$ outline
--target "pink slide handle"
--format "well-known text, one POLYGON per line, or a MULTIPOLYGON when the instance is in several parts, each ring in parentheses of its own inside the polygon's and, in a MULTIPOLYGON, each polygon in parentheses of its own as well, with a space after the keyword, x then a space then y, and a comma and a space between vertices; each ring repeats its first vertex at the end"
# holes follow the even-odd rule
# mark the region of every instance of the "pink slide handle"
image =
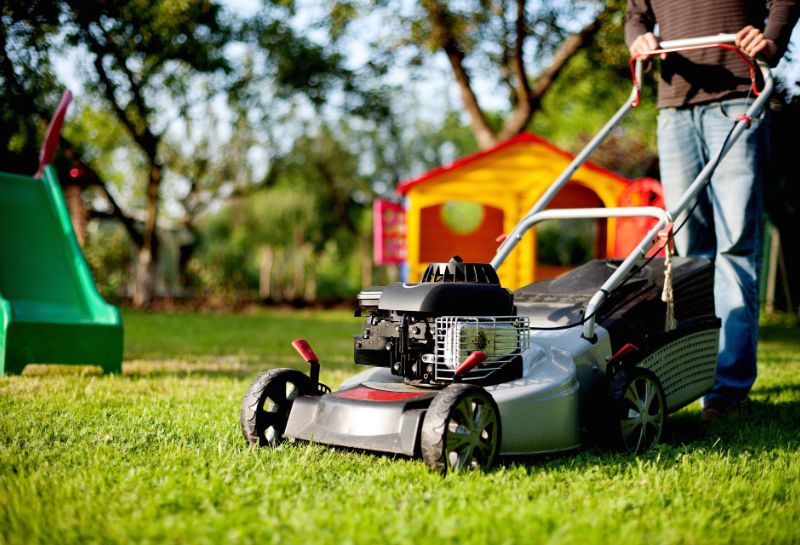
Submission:
POLYGON ((40 151, 38 170, 35 175, 37 179, 41 178, 45 165, 52 163, 58 146, 61 132, 67 109, 73 97, 71 91, 65 90, 55 114, 48 127, 43 144, 40 151))

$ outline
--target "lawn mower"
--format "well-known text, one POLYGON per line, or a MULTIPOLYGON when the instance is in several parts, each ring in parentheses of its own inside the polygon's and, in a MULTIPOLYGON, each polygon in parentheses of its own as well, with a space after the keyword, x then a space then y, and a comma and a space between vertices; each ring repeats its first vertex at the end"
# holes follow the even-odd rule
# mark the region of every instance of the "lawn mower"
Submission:
MULTIPOLYGON (((673 221, 686 213, 705 186, 716 166, 762 108, 774 86, 768 66, 756 60, 764 79, 763 88, 744 116, 733 125, 728 139, 672 211, 653 207, 544 210, 550 201, 625 115, 638 104, 643 58, 630 61, 635 82, 629 99, 587 145, 503 241, 491 263, 467 263, 456 257, 445 263, 430 263, 418 283, 395 283, 359 292, 356 315, 364 319, 363 330, 354 337, 354 362, 369 368, 345 381, 335 392, 319 382, 319 359, 305 339, 292 343, 311 368, 308 375, 293 369, 274 369, 257 376, 242 401, 241 416, 242 435, 254 446, 276 445, 287 438, 341 447, 420 457, 432 468, 441 472, 490 467, 499 456, 540 454, 572 450, 593 442, 636 454, 658 443, 668 414, 700 398, 712 388, 715 379, 720 321, 715 315, 713 292, 714 264, 706 259, 671 256, 673 221), (626 260, 597 259, 555 278, 536 282, 513 292, 501 286, 496 271, 526 232, 542 220, 629 217, 651 216, 655 224, 626 260)), ((664 42, 651 55, 704 47, 734 48, 734 35, 719 36, 664 42)))

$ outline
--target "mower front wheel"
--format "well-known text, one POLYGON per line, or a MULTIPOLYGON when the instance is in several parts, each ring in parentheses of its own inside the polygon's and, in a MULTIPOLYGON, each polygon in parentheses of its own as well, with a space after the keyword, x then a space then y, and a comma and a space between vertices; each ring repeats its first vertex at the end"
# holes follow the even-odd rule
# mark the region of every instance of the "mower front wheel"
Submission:
POLYGON ((422 425, 421 438, 421 449, 423 460, 434 470, 444 474, 448 471, 458 471, 466 469, 489 469, 495 461, 500 447, 501 429, 499 410, 494 400, 484 389, 474 385, 464 384, 452 384, 443 389, 435 396, 428 409, 422 425))
POLYGON ((275 369, 263 373, 254 380, 243 398, 240 417, 240 422, 243 435, 246 441, 255 446, 276 446, 281 443, 292 405, 295 399, 302 395, 310 395, 312 391, 311 382, 308 376, 299 371, 291 369, 275 369))

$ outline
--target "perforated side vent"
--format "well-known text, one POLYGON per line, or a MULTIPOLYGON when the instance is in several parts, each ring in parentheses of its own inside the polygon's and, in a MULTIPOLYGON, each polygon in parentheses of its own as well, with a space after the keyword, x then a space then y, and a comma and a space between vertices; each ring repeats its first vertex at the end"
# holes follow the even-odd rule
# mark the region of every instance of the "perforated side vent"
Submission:
POLYGON ((718 328, 697 332, 677 339, 656 350, 638 365, 651 371, 659 378, 667 398, 668 410, 673 411, 691 402, 708 392, 714 384, 716 371, 719 333, 718 328))
POLYGON ((485 263, 465 263, 457 255, 448 262, 444 263, 432 263, 428 265, 421 278, 421 283, 459 283, 500 284, 498 276, 491 264, 485 263))

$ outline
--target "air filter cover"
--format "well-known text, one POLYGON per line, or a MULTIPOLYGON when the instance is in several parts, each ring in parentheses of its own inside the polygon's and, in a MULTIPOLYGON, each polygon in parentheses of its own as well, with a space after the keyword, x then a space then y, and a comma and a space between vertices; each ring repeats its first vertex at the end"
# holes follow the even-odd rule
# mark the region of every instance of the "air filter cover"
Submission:
POLYGON ((421 278, 421 283, 467 283, 490 284, 499 285, 500 283, 497 273, 490 263, 464 263, 459 256, 455 256, 448 262, 432 263, 428 265, 421 278))

